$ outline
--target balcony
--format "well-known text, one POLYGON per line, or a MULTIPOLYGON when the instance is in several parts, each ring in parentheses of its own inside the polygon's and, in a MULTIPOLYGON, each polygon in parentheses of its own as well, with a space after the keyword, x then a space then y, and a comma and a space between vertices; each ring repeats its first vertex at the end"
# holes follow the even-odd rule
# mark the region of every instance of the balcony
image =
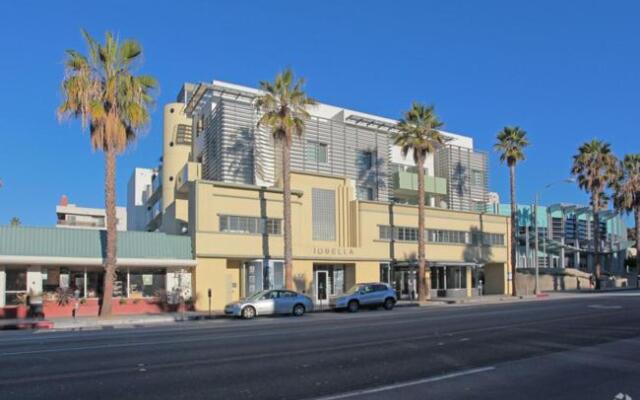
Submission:
MULTIPOLYGON (((416 195, 418 188, 418 174, 415 172, 411 172, 398 170, 393 173, 393 180, 394 190, 396 193, 408 195, 416 195)), ((424 176, 425 186, 425 192, 430 194, 439 195, 447 195, 447 181, 445 178, 430 176, 424 176)))
POLYGON ((177 175, 176 188, 177 193, 187 193, 188 189, 188 183, 195 180, 200 179, 201 175, 201 164, 196 162, 188 162, 179 172, 177 175))

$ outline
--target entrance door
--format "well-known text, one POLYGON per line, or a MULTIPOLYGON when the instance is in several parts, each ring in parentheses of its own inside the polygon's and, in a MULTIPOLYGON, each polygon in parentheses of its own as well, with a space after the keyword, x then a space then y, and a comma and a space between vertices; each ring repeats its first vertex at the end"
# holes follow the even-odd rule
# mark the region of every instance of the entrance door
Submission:
POLYGON ((316 271, 315 283, 316 303, 319 304, 324 304, 324 305, 328 304, 328 271, 323 270, 316 271))

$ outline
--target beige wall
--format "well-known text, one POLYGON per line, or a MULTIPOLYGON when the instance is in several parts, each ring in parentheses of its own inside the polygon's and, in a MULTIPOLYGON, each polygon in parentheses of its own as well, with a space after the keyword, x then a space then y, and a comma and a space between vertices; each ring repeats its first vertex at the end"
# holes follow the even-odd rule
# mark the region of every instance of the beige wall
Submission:
POLYGON ((183 124, 191 126, 191 121, 184 113, 184 104, 180 103, 170 103, 164 106, 163 115, 164 119, 163 130, 162 192, 162 206, 163 214, 161 231, 173 234, 180 234, 181 223, 188 223, 188 203, 185 195, 176 195, 176 190, 177 176, 183 167, 188 162, 191 149, 191 145, 178 145, 176 142, 176 134, 178 125, 183 124))
MULTIPOLYGON (((397 226, 417 227, 417 206, 393 205, 391 220, 389 203, 355 201, 351 183, 346 179, 295 172, 292 176, 293 200, 292 210, 293 230, 293 270, 295 290, 312 294, 314 264, 345 264, 345 285, 379 280, 379 265, 394 258, 398 261, 416 258, 416 242, 397 242, 392 245, 389 241, 379 240, 379 226, 393 224, 397 226), (313 187, 334 190, 336 194, 336 238, 332 241, 313 241, 311 194, 313 187)), ((220 232, 219 216, 223 214, 259 217, 282 218, 282 193, 276 188, 267 189, 251 186, 196 180, 189 185, 189 202, 193 205, 182 211, 189 214, 191 234, 198 262, 194 282, 198 309, 204 310, 208 306, 207 289, 211 287, 214 293, 213 307, 219 311, 225 304, 242 296, 242 263, 247 260, 264 258, 266 252, 271 259, 283 259, 283 241, 281 235, 241 234, 220 232)), ((428 243, 426 247, 427 260, 439 262, 470 262, 485 264, 485 288, 487 293, 504 294, 508 292, 507 265, 509 254, 507 246, 478 246, 428 243)), ((427 208, 425 224, 427 228, 466 231, 478 231, 501 234, 508 240, 509 219, 501 216, 427 208)), ((468 273, 467 280, 470 289, 471 277, 468 273)))
MULTIPOLYGON (((348 181, 341 178, 322 177, 306 174, 293 174, 292 185, 295 191, 292 208, 294 258, 333 261, 388 261, 393 257, 397 260, 413 259, 417 252, 416 243, 396 241, 393 245, 388 241, 379 239, 379 225, 390 225, 389 203, 353 201, 353 191, 348 181), (312 209, 311 188, 322 188, 336 190, 336 239, 332 241, 314 241, 312 237, 312 209)), ((197 180, 194 185, 195 214, 194 241, 197 254, 203 257, 246 258, 262 258, 266 250, 272 258, 283 257, 283 238, 278 235, 264 236, 219 232, 219 218, 220 214, 278 218, 282 218, 282 195, 277 189, 263 190, 250 186, 226 184, 197 180)), ((508 218, 492 215, 427 208, 425 225, 429 229, 443 229, 503 234, 508 241, 508 218)), ((483 246, 428 243, 426 247, 427 259, 433 261, 475 262, 479 263, 494 262, 506 263, 508 259, 507 246, 483 246)), ((417 227, 417 206, 394 205, 393 210, 393 222, 395 226, 417 227)))

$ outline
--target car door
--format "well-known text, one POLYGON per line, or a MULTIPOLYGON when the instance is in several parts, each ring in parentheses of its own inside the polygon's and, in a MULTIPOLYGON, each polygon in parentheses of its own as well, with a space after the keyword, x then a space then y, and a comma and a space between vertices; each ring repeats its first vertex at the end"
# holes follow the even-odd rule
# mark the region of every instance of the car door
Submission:
POLYGON ((278 296, 276 300, 276 312, 279 314, 287 314, 291 313, 294 305, 294 303, 297 297, 296 293, 290 291, 280 290, 278 296))
POLYGON ((271 315, 275 313, 275 306, 278 295, 277 291, 268 291, 261 297, 257 300, 255 304, 258 315, 271 315))
POLYGON ((360 290, 359 301, 361 305, 370 305, 375 303, 375 292, 374 285, 363 285, 361 289, 360 290))
POLYGON ((382 284, 377 284, 372 286, 374 286, 373 296, 372 300, 373 304, 383 304, 385 299, 387 295, 387 291, 388 289, 386 285, 382 284))

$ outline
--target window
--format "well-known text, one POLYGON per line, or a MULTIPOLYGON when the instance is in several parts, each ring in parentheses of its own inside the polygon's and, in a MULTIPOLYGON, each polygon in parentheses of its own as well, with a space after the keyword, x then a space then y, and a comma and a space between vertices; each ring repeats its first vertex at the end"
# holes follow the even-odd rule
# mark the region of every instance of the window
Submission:
POLYGON ((144 269, 131 269, 129 273, 129 297, 137 298, 142 297, 149 297, 158 296, 160 292, 164 291, 166 287, 166 270, 162 269, 144 269))
POLYGON ((373 166, 374 153, 371 151, 360 151, 359 154, 359 159, 361 168, 366 171, 371 169, 373 166))
POLYGON ((8 269, 6 271, 6 292, 5 305, 11 305, 22 304, 26 299, 27 282, 26 271, 25 269, 8 269))
POLYGON ((472 180, 472 184, 476 186, 483 186, 484 184, 484 179, 483 172, 479 170, 472 170, 471 178, 472 180))
POLYGON ((391 232, 391 227, 389 226, 379 226, 379 238, 382 240, 390 240, 392 239, 391 232))
POLYGON ((282 220, 270 218, 266 219, 255 217, 224 215, 219 215, 219 230, 222 232, 228 232, 252 234, 261 234, 263 233, 276 235, 280 235, 282 231, 282 220))
POLYGON ((501 234, 474 232, 472 236, 472 244, 477 245, 485 245, 489 246, 496 245, 500 246, 504 245, 504 235, 502 234, 501 234))
POLYGON ((374 200, 374 192, 372 188, 370 187, 362 186, 358 186, 357 189, 357 198, 361 200, 374 200))
POLYGON ((312 191, 312 218, 313 240, 320 240, 331 241, 335 240, 336 222, 335 197, 335 192, 332 190, 314 188, 312 191))
POLYGON ((308 140, 306 148, 306 154, 307 160, 311 163, 323 163, 323 164, 328 162, 328 145, 324 143, 309 141, 308 140))

